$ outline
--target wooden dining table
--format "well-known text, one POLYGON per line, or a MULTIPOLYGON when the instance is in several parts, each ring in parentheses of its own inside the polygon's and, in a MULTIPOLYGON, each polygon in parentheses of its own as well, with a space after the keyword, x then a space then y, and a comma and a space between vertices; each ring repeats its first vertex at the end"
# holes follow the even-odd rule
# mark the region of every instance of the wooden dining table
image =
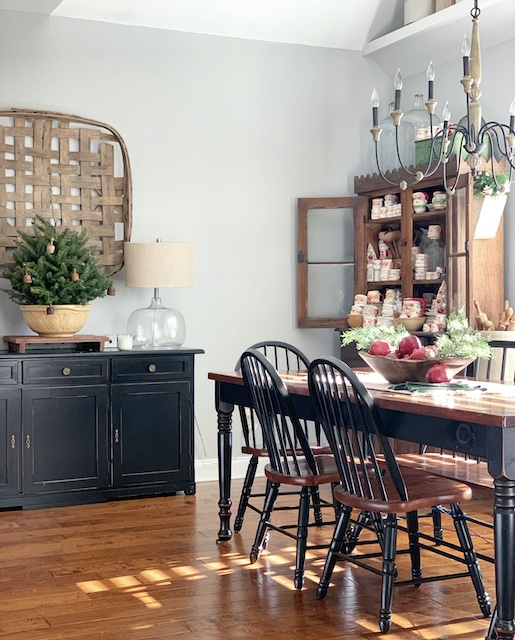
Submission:
MULTIPOLYGON (((456 391, 436 386, 432 393, 414 393, 391 390, 386 382, 373 372, 358 372, 359 376, 374 398, 382 416, 386 433, 389 437, 486 458, 494 486, 494 544, 497 610, 495 626, 498 640, 512 640, 515 636, 515 384, 485 383, 478 389, 456 391)), ((220 528, 217 542, 231 540, 231 505, 232 416, 235 405, 251 406, 250 397, 239 372, 222 373, 210 372, 207 377, 215 382, 215 402, 218 419, 219 507, 220 528)), ((314 420, 314 407, 309 392, 306 373, 281 373, 299 417, 314 420)), ((477 387, 477 381, 470 380, 471 387, 477 387)))

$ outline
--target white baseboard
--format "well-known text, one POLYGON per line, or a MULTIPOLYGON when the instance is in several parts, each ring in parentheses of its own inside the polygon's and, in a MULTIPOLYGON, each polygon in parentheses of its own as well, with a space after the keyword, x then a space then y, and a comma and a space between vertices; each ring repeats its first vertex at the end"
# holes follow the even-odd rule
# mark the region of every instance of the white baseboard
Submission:
MULTIPOLYGON (((195 460, 195 482, 214 481, 218 480, 218 459, 213 459, 195 460)), ((232 479, 240 478, 244 478, 249 462, 249 456, 239 457, 233 458, 231 473, 232 479)), ((264 474, 263 469, 266 459, 261 459, 258 467, 257 476, 262 477, 264 474)))

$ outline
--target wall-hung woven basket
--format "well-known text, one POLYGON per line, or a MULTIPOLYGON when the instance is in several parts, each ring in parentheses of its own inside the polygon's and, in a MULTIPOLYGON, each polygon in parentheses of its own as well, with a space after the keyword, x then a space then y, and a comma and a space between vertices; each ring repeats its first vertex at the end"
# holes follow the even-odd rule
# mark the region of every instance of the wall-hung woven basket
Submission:
POLYGON ((86 230, 92 243, 97 248, 99 262, 105 267, 107 275, 113 275, 123 267, 123 243, 130 240, 132 217, 132 189, 129 159, 125 143, 116 130, 106 124, 77 116, 58 113, 12 109, 0 113, 0 265, 13 263, 12 256, 19 230, 29 231, 35 215, 40 215, 60 225, 86 230))

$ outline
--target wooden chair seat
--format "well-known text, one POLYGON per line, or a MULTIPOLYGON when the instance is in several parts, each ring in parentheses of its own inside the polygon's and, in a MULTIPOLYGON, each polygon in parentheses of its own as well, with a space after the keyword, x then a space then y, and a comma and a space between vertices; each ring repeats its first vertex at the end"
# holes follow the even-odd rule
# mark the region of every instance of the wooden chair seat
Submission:
MULTIPOLYGON (((241 448, 242 453, 254 456, 261 457, 267 457, 268 453, 266 447, 254 447, 243 445, 241 448)), ((315 455, 333 455, 329 446, 319 445, 311 445, 311 449, 315 455)), ((298 455, 302 455, 302 451, 298 448, 297 453, 298 455)))
POLYGON ((316 463, 318 467, 318 473, 314 474, 309 465, 305 459, 297 459, 298 471, 295 467, 294 461, 288 461, 288 473, 282 473, 276 470, 268 463, 265 467, 265 474, 268 480, 273 482, 295 486, 316 486, 321 484, 338 483, 340 478, 338 470, 333 455, 326 455, 324 456, 315 456, 316 463))
MULTIPOLYGON (((334 490, 334 497, 341 503, 360 510, 387 513, 407 513, 432 507, 436 504, 446 505, 471 499, 472 491, 469 486, 451 479, 430 474, 410 468, 403 475, 407 490, 408 500, 391 497, 387 500, 382 500, 375 498, 360 497, 347 491, 341 486, 336 486, 334 490)), ((387 494, 391 496, 395 496, 395 487, 391 478, 386 475, 383 479, 387 494)))

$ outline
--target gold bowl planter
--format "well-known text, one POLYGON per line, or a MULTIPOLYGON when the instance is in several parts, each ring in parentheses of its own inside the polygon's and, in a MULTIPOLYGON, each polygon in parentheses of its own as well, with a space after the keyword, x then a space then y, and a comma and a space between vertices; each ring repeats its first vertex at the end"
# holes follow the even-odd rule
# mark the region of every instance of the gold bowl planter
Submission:
POLYGON ((26 322, 30 329, 41 336, 52 337, 64 337, 73 336, 82 329, 86 322, 91 308, 91 305, 57 305, 53 306, 54 314, 47 314, 48 305, 20 305, 20 309, 26 322))

